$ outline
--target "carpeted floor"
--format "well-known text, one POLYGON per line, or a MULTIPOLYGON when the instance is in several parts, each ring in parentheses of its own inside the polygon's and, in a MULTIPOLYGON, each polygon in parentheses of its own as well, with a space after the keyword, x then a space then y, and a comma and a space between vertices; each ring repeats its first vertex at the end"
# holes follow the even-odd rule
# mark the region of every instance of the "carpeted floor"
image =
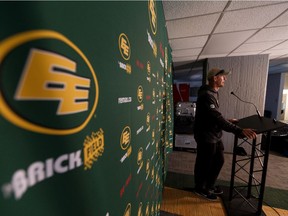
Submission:
MULTIPOLYGON (((263 204, 271 206, 288 210, 288 158, 277 155, 271 153, 269 159, 268 169, 267 173, 263 204)), ((193 177, 196 153, 179 151, 175 151, 169 154, 167 171, 168 171, 165 183, 165 186, 181 189, 190 189, 194 187, 194 175, 193 177)), ((231 173, 232 161, 232 154, 225 154, 225 164, 220 174, 219 179, 217 183, 224 186, 230 186, 231 173)))

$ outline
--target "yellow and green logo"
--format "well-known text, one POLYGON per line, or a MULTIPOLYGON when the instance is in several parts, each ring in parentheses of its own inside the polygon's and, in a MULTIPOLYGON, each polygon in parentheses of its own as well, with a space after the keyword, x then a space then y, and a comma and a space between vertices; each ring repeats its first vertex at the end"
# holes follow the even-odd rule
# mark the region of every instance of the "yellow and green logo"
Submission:
POLYGON ((94 70, 88 59, 80 49, 71 41, 66 37, 58 32, 47 30, 35 30, 17 34, 6 39, 0 42, 0 113, 2 116, 15 125, 21 128, 38 133, 58 135, 64 135, 76 133, 82 130, 90 121, 96 110, 99 94, 97 78, 94 70))
POLYGON ((157 33, 157 14, 156 1, 154 0, 148 0, 148 9, 150 24, 151 29, 154 35, 157 33))
POLYGON ((118 40, 119 50, 123 59, 128 60, 130 59, 131 52, 131 48, 129 40, 127 36, 123 33, 122 32, 119 36, 118 40))

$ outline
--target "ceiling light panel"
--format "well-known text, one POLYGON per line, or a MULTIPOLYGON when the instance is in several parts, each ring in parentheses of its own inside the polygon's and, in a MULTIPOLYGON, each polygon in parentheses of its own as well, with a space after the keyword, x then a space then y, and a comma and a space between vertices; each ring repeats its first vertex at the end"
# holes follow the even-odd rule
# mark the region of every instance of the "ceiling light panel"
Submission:
POLYGON ((212 35, 211 39, 209 41, 204 49, 202 54, 205 55, 211 55, 216 54, 214 55, 223 54, 227 54, 231 52, 253 34, 257 31, 254 30, 249 30, 251 31, 235 32, 223 34, 218 34, 212 35))
POLYGON ((278 14, 283 12, 286 8, 282 4, 280 5, 274 5, 268 6, 249 9, 236 11, 226 12, 220 22, 215 31, 215 33, 238 31, 254 29, 259 29, 263 27, 278 16, 278 14))
POLYGON ((170 40, 170 45, 173 50, 181 49, 194 48, 198 48, 203 47, 207 40, 208 36, 200 36, 198 37, 191 37, 187 38, 175 39, 170 40))
POLYGON ((246 42, 246 43, 261 42, 269 41, 284 40, 288 39, 288 26, 281 26, 283 27, 278 27, 266 28, 260 31, 255 35, 247 41, 246 42))
POLYGON ((217 20, 219 16, 219 14, 213 14, 211 15, 203 16, 184 19, 172 21, 169 21, 166 23, 167 27, 168 34, 170 39, 181 38, 192 36, 201 36, 210 34, 212 29, 216 23, 217 20))
POLYGON ((166 20, 170 20, 188 17, 197 16, 205 14, 209 14, 222 11, 227 3, 227 0, 225 1, 163 1, 163 6, 166 20))

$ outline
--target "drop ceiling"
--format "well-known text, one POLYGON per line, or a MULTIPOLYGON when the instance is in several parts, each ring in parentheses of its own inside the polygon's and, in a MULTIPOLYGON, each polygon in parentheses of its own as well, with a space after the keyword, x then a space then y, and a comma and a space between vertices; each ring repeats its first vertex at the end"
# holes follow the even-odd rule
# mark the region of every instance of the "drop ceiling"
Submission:
MULTIPOLYGON (((269 54, 270 63, 269 66, 269 73, 277 73, 288 72, 288 1, 242 1, 238 0, 222 1, 171 1, 163 0, 163 6, 169 42, 172 49, 173 66, 189 65, 199 62, 204 59, 209 58, 221 57, 242 56, 264 54, 269 54)), ((178 72, 185 71, 181 66, 178 72)))

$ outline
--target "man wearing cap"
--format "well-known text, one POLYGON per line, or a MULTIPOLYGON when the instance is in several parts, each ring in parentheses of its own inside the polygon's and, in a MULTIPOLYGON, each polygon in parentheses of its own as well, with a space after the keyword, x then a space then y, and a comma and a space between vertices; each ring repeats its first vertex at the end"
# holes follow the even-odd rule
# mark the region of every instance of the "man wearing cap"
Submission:
POLYGON ((251 129, 247 128, 243 129, 234 124, 236 120, 226 120, 219 111, 218 94, 219 89, 224 86, 227 76, 231 72, 216 68, 212 68, 207 75, 208 85, 204 85, 199 88, 196 109, 194 129, 194 137, 197 143, 197 154, 194 172, 195 178, 195 193, 196 193, 210 200, 218 200, 216 195, 224 193, 219 187, 215 187, 215 183, 224 163, 224 148, 222 140, 222 130, 236 134, 240 136, 252 139, 256 138, 256 133, 251 129))

